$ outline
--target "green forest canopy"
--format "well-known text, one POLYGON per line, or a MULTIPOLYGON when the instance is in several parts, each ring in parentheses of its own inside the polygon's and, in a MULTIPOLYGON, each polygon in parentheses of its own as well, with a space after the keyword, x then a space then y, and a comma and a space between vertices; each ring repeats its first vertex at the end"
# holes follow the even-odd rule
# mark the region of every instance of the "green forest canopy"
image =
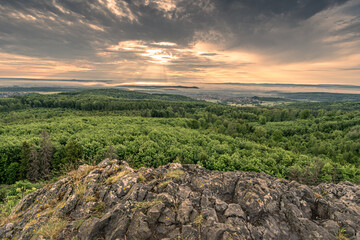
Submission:
POLYGON ((22 179, 38 180, 51 178, 63 170, 65 165, 79 165, 79 160, 97 162, 108 156, 126 160, 134 167, 155 167, 172 162, 191 163, 199 164, 209 169, 225 171, 235 170, 265 172, 273 176, 297 180, 301 182, 312 184, 325 181, 334 182, 347 180, 355 182, 360 182, 360 104, 352 103, 299 103, 286 106, 267 108, 262 107, 250 108, 239 108, 199 101, 181 96, 161 94, 150 94, 110 89, 101 89, 51 95, 26 95, 0 99, 0 183, 10 184, 22 179))

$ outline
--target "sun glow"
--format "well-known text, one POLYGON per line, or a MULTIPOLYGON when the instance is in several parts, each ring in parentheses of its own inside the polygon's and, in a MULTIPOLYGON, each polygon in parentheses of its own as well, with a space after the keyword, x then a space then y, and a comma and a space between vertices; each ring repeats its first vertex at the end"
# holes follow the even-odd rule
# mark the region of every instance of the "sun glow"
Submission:
POLYGON ((173 60, 178 59, 178 57, 172 55, 172 53, 170 53, 163 49, 149 49, 145 51, 147 52, 140 55, 144 56, 149 57, 153 60, 150 60, 150 62, 155 63, 164 64, 164 65, 168 64, 173 60))
POLYGON ((130 85, 147 86, 165 86, 163 85, 169 86, 175 84, 171 82, 166 82, 166 84, 163 82, 128 82, 126 83, 122 83, 118 85, 130 85))

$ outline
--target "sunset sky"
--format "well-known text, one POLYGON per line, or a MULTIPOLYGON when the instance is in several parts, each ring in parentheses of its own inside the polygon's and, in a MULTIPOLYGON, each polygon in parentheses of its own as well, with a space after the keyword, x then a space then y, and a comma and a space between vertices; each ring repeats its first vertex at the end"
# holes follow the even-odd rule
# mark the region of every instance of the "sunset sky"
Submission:
POLYGON ((112 80, 111 84, 146 83, 220 83, 224 82, 255 83, 333 84, 345 84, 360 85, 360 0, 0 0, 0 78, 80 79, 89 80, 112 80))

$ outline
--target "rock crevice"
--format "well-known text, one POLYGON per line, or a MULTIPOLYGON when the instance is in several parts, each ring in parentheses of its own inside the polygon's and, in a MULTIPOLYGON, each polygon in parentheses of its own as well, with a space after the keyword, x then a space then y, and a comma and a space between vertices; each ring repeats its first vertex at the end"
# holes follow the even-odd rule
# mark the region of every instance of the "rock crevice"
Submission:
POLYGON ((83 240, 104 239, 108 240, 123 239, 212 239, 216 240, 239 239, 339 239, 343 237, 360 240, 360 186, 347 182, 336 184, 325 183, 312 187, 281 179, 277 179, 262 173, 210 171, 196 165, 169 164, 155 169, 147 168, 131 169, 126 162, 106 159, 96 166, 83 165, 76 171, 70 173, 68 177, 26 196, 14 209, 7 224, 0 226, 0 239, 76 239, 83 240))

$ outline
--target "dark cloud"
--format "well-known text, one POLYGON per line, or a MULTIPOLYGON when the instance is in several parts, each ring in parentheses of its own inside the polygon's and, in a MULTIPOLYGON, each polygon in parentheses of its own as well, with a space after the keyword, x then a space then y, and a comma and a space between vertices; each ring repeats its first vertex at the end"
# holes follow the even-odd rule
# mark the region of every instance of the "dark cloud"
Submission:
POLYGON ((255 15, 255 18, 261 15, 266 16, 271 16, 278 15, 284 17, 289 19, 287 20, 301 20, 309 18, 319 12, 335 5, 342 4, 349 0, 315 0, 317 1, 309 0, 275 0, 271 1, 267 0, 240 0, 242 1, 234 0, 216 0, 216 6, 231 19, 241 19, 245 18, 252 19, 255 15))
MULTIPOLYGON (((140 40, 150 42, 174 42, 180 46, 185 47, 197 40, 222 43, 224 49, 246 48, 252 51, 258 51, 270 55, 275 54, 281 60, 303 61, 335 52, 334 43, 322 44, 323 39, 330 36, 347 35, 347 38, 338 41, 355 41, 358 36, 360 23, 359 19, 349 23, 332 33, 329 29, 319 29, 315 22, 309 19, 328 9, 345 4, 350 0, 211 0, 173 0, 174 5, 162 5, 167 1, 153 0, 53 0, 1 0, 0 5, 0 51, 30 56, 69 59, 80 59, 85 58, 94 61, 102 61, 98 54, 111 45, 115 45, 119 42, 129 40, 140 40)), ((359 3, 353 5, 352 9, 344 9, 343 14, 354 15, 360 7, 359 3)), ((131 58, 135 55, 123 52, 119 58, 131 58)))

